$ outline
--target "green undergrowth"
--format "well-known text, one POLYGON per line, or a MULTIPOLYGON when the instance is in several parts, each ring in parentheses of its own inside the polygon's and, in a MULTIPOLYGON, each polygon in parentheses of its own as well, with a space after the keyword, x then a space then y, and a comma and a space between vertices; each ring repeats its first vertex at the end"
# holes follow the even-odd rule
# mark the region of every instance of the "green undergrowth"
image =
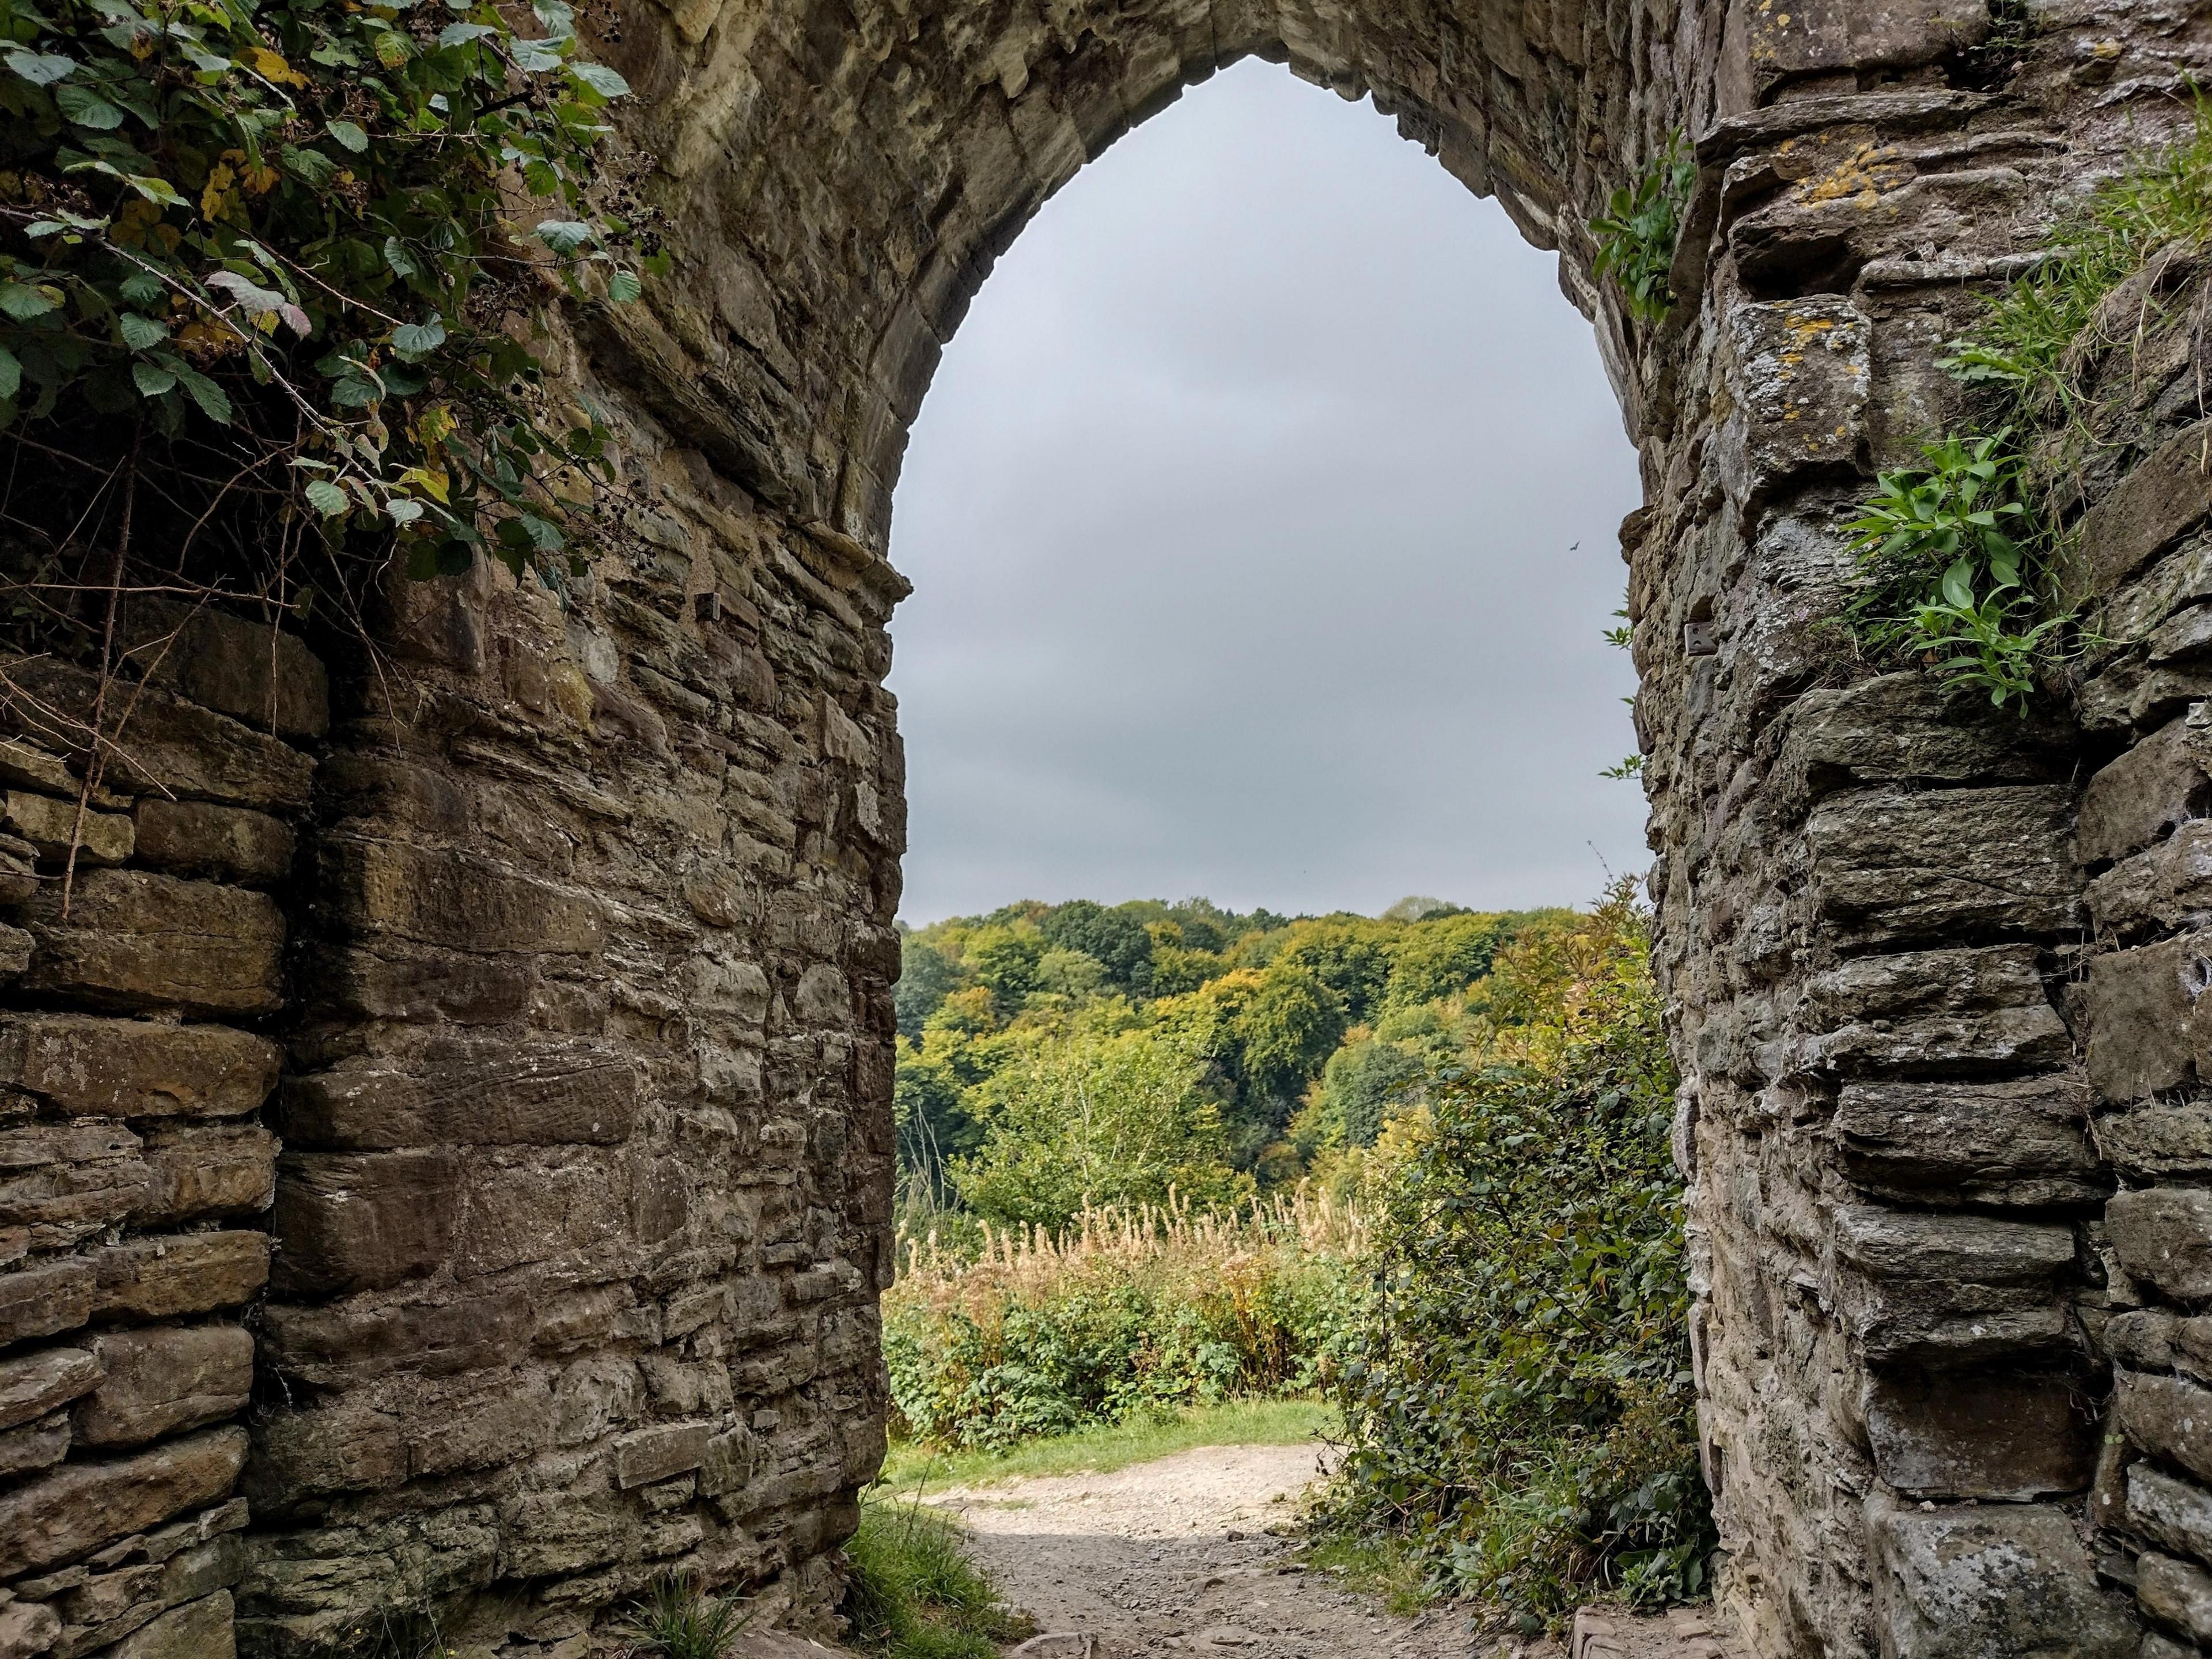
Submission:
POLYGON ((904 1496, 953 1487, 984 1486, 1027 1477, 1079 1473, 1109 1473, 1203 1446, 1315 1444, 1335 1433, 1340 1421, 1334 1407, 1314 1398, 1233 1401, 1136 1418, 1063 1435, 1025 1441, 1004 1450, 941 1451, 911 1443, 895 1443, 880 1476, 884 1486, 904 1496))
POLYGON ((1668 282, 1683 219, 1695 185, 1697 169, 1694 154, 1676 131, 1632 182, 1613 191, 1605 213, 1589 222, 1598 246, 1592 275, 1614 282, 1631 317, 1650 326, 1662 321, 1675 301, 1668 282))
POLYGON ((1437 1587, 1418 1553, 1393 1534, 1349 1534, 1340 1532, 1325 1532, 1310 1540, 1299 1554, 1310 1569, 1329 1576, 1346 1589, 1372 1598, 1394 1614, 1410 1617, 1433 1604, 1438 1595, 1437 1587))
POLYGON ((1978 689, 1995 705, 2024 710, 2038 690, 2097 641, 2081 628, 2073 542, 2083 477, 2102 456, 2136 440, 2143 423, 2130 375, 2121 395, 2103 395, 2097 377, 2112 352, 2134 352, 2165 315, 2166 301, 2149 269, 2159 261, 2195 261, 2212 235, 2212 106, 2198 97, 2189 141, 2149 152, 2128 173, 2101 184, 2048 233, 2042 260, 2002 289, 1940 364, 1971 390, 1974 419, 1923 446, 1923 465, 1886 472, 1849 526, 1861 570, 1845 619, 1863 653, 1878 663, 1917 662, 1942 678, 1978 689), (2115 296, 2141 276, 2136 300, 2114 305, 2115 296))
POLYGON ((1461 1078, 1435 1093, 1425 1119, 1405 1123, 1365 1201, 1376 1291, 1337 1373, 1347 1453, 1319 1518, 1321 1530, 1387 1581, 1478 1601, 1525 1628, 1559 1622, 1583 1601, 1657 1605, 1702 1596, 1716 1538, 1698 1472, 1687 1337, 1681 1184, 1668 1149, 1674 1081, 1648 957, 1650 918, 1622 884, 1569 936, 1507 951, 1495 972, 1516 987, 1530 1017, 1498 1030, 1461 1078))
POLYGON ((1027 1625, 1002 1605, 995 1588, 969 1553, 965 1534, 957 1522, 910 1497, 902 1499, 880 1492, 863 1498, 860 1528, 846 1547, 849 1583, 842 1610, 849 1623, 848 1642, 874 1659, 994 1659, 1002 1643, 1029 1633, 1027 1625))

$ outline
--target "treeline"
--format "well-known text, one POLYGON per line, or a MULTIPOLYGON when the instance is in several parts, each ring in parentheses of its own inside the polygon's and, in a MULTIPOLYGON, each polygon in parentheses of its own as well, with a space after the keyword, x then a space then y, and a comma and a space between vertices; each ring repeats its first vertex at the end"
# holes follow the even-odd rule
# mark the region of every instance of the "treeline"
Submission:
POLYGON ((1395 1113, 1415 1104, 1488 1033, 1536 1016, 1546 987, 1491 972, 1502 951, 1538 962, 1577 924, 1571 910, 1474 913, 1432 899, 1408 898, 1376 919, 1349 914, 1298 918, 1224 910, 1207 901, 1022 903, 904 933, 896 1096, 902 1176, 909 1208, 958 1209, 994 1223, 1062 1228, 1087 1206, 1164 1204, 1170 1191, 1205 1206, 1236 1202, 1311 1176, 1347 1182, 1395 1113))

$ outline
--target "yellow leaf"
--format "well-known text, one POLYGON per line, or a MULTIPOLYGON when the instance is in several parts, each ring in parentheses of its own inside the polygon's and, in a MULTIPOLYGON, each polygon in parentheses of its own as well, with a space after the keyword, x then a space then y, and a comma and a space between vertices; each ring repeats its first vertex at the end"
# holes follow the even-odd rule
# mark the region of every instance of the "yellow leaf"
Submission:
POLYGON ((449 495, 450 480, 443 468, 428 469, 417 467, 409 469, 402 473, 398 481, 403 488, 422 489, 443 505, 450 505, 449 495))
POLYGON ((228 162, 219 162, 211 171, 200 198, 200 210, 203 216, 211 222, 222 218, 236 175, 228 162))
POLYGON ((375 51, 380 60, 386 67, 397 68, 404 64, 410 53, 405 39, 395 31, 380 31, 375 37, 375 51))
POLYGON ((220 161, 233 170, 236 178, 254 195, 264 194, 275 186, 281 176, 274 167, 253 162, 243 150, 232 149, 222 151, 220 161))
POLYGON ((248 56, 255 70, 272 84, 287 84, 304 88, 309 84, 307 77, 293 69, 281 55, 267 48, 258 46, 250 49, 248 56))
POLYGON ((444 405, 434 405, 418 416, 416 424, 418 440, 427 445, 439 443, 454 429, 454 421, 450 412, 444 405))

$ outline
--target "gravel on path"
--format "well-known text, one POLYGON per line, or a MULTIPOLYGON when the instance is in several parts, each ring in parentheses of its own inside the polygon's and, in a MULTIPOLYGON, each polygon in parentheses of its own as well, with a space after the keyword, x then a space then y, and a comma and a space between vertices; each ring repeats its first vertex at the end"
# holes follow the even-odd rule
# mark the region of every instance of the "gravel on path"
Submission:
MULTIPOLYGON (((1306 1490, 1326 1472, 1319 1447, 1306 1445, 1203 1447, 1110 1473, 1036 1477, 940 1492, 929 1499, 973 1529, 975 1552, 1009 1602, 1033 1617, 1040 1636, 1012 1650, 1022 1659, 1146 1659, 1162 1655, 1215 1655, 1225 1659, 1571 1659, 1555 1642, 1477 1637, 1463 1612, 1446 1606, 1407 1619, 1299 1562, 1292 1528, 1306 1490)), ((1698 1615, 1684 1609, 1667 1617, 1633 1620, 1615 1613, 1585 1613, 1570 1642, 1580 1659, 1736 1659, 1698 1615)))

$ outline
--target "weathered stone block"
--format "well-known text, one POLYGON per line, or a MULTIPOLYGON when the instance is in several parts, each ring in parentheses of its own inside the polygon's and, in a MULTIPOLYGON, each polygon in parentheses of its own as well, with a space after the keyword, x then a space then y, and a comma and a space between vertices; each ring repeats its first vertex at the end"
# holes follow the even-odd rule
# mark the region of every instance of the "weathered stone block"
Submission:
POLYGON ((463 852, 383 842, 332 844, 328 876, 333 897, 347 921, 363 930, 470 951, 592 954, 604 948, 606 920, 596 899, 463 852))
POLYGON ((1928 1201, 2046 1206, 2099 1201, 2111 1188, 2086 1133, 2089 1094, 2085 1079, 2074 1073, 1991 1082, 1854 1081, 1841 1089, 1834 1119, 1846 1174, 1862 1187, 1928 1201))
POLYGON ((89 1447, 130 1446, 220 1420, 244 1411, 251 1392, 254 1351, 252 1336, 242 1326, 216 1324, 106 1333, 93 1346, 105 1372, 97 1388, 76 1407, 73 1417, 77 1439, 89 1447))
POLYGON ((69 1415, 58 1411, 28 1424, 0 1432, 0 1477, 14 1477, 50 1467, 62 1461, 70 1449, 72 1437, 69 1415))
POLYGON ((2137 1446, 2190 1472, 2202 1480, 2212 1480, 2212 1392, 2183 1378, 2142 1373, 2124 1369, 2115 1371, 2114 1418, 2124 1434, 2137 1446))
POLYGON ((329 726, 327 675, 321 662, 298 638, 268 624, 212 609, 139 595, 131 600, 125 632, 128 662, 146 679, 201 706, 286 736, 313 738, 325 736, 329 726))
POLYGON ((455 1275, 465 1279, 495 1273, 528 1262, 568 1259, 605 1247, 634 1244, 643 1230, 635 1227, 627 1194, 617 1188, 619 1166, 609 1161, 583 1160, 552 1164, 526 1163, 471 1170, 468 1208, 454 1238, 452 1255, 455 1275))
POLYGON ((0 1344, 11 1343, 76 1328, 90 1318, 94 1304, 94 1262, 82 1257, 67 1257, 38 1265, 0 1272, 0 1344))
POLYGON ((33 1659, 49 1651, 61 1633, 62 1626, 58 1615, 44 1604, 18 1601, 0 1607, 0 1655, 8 1659, 33 1659))
POLYGON ((0 1361, 0 1429, 11 1428, 40 1416, 84 1395, 100 1382, 102 1364, 93 1352, 69 1346, 0 1361))
POLYGON ((91 1312, 100 1316, 155 1319, 235 1306, 250 1300, 268 1280, 271 1243, 264 1233, 242 1231, 141 1238, 103 1249, 92 1261, 97 1270, 97 1287, 91 1296, 91 1312))
POLYGON ((139 1214, 142 1224, 172 1223, 211 1216, 265 1211, 273 1200, 276 1139, 268 1131, 252 1126, 157 1127, 144 1150, 148 1176, 139 1214))
POLYGON ((2126 1473, 2126 1521, 2130 1527, 2166 1550, 2194 1557, 2201 1562, 2212 1561, 2212 1493, 2139 1461, 2130 1465, 2126 1473))
POLYGON ((76 800, 11 788, 0 796, 0 826, 30 843, 40 858, 55 863, 67 860, 73 844, 79 869, 122 864, 131 858, 135 839, 131 820, 125 814, 86 811, 80 821, 76 800))
POLYGON ((1850 467, 1866 436, 1865 412, 1869 385, 1867 319, 1848 298, 1826 295, 1785 301, 1738 303, 1727 314, 1727 337, 1732 406, 1717 439, 1721 477, 1736 501, 1750 506, 1767 499, 1777 484, 1808 470, 1850 467))
POLYGON ((258 1414, 252 1425, 254 1453, 246 1467, 244 1490, 257 1515, 283 1509, 309 1497, 335 1492, 384 1491, 404 1484, 408 1474, 404 1426, 396 1415, 360 1401, 325 1407, 258 1414))
POLYGON ((55 1013, 12 1013, 0 1034, 0 1080, 43 1096, 67 1114, 132 1117, 182 1115, 234 1116, 257 1109, 276 1084, 283 1051, 266 1038, 214 1025, 179 1025, 55 1013))
POLYGON ((1905 1498, 2021 1501, 2086 1489, 2095 1465, 2094 1423, 2080 1377, 2008 1370, 1970 1375, 1877 1372, 1869 1378, 1863 1415, 1878 1475, 1905 1498))
POLYGON ((543 1047, 445 1042, 407 1059, 366 1058, 289 1084, 283 1095, 278 1121, 289 1144, 340 1150, 368 1150, 434 1144, 619 1144, 629 1137, 641 1095, 636 1068, 629 1060, 596 1044, 581 1043, 543 1047))
POLYGON ((613 1444, 617 1485, 623 1490, 646 1486, 697 1469, 706 1462, 711 1430, 708 1425, 692 1423, 655 1425, 619 1437, 613 1444))
POLYGON ((2091 962, 2087 1001, 2089 1021, 2087 1058, 2090 1080, 2101 1101, 2126 1104, 2191 1081, 2212 1042, 2212 1023, 2198 1014, 2204 991, 2212 985, 2212 935, 2185 935, 2144 946, 2100 954, 2091 962))
POLYGON ((2069 1058, 2072 1042, 2042 983, 2035 947, 2022 944, 1978 950, 1929 951, 1853 959, 1808 981, 1802 1017, 1819 1032, 1804 1044, 1805 1064, 1832 1069, 1848 1078, 1902 1073, 1923 1077, 2058 1065, 2069 1058))
POLYGON ((271 1289, 280 1297, 302 1300, 390 1285, 436 1269, 447 1257, 459 1199, 459 1169, 449 1153, 419 1151, 358 1155, 288 1154, 282 1160, 270 1229, 281 1244, 271 1289))
POLYGON ((2186 1303, 2212 1299, 2212 1194, 2196 1188, 2156 1188, 2120 1193, 2108 1204, 2106 1218, 2113 1249, 2131 1278, 2152 1284, 2174 1299, 2186 1303))
POLYGON ((70 1463, 0 1496, 0 1577, 70 1561, 112 1540, 156 1524, 190 1507, 215 1502, 228 1494, 244 1462, 247 1436, 242 1429, 207 1430, 125 1458, 94 1463, 70 1463))
POLYGON ((2080 882, 2073 853, 2073 792, 2062 785, 1930 791, 1875 790, 1830 799, 1813 812, 1804 830, 1824 915, 1839 922, 1849 937, 1887 943, 2002 930, 2048 933, 2078 924, 2080 882))
POLYGON ((526 1376, 502 1383, 477 1398, 447 1401, 408 1433, 408 1466, 410 1475, 420 1478, 518 1462, 552 1445, 554 1436, 553 1395, 542 1376, 526 1376))
MULTIPOLYGON (((306 806, 310 798, 314 762, 299 750, 222 715, 149 687, 135 693, 129 720, 110 755, 106 777, 108 787, 133 794, 150 793, 226 801, 260 808, 295 809, 306 806)), ((10 678, 27 695, 69 720, 88 723, 98 685, 93 675, 64 664, 44 661, 14 665, 10 678)), ((27 718, 21 706, 0 703, 0 718, 22 728, 27 718)), ((39 717, 31 729, 41 732, 51 723, 39 717)))
POLYGON ((120 1219, 141 1206, 146 1192, 149 1168, 141 1157, 141 1139, 118 1122, 74 1124, 38 1123, 0 1133, 0 1224, 44 1226, 77 1224, 79 1234, 120 1219))
POLYGON ((94 870, 78 881, 69 917, 61 917, 59 893, 42 894, 24 912, 40 945, 23 982, 35 990, 75 994, 103 1006, 167 1006, 215 1012, 267 1013, 280 1007, 279 963, 285 933, 283 914, 266 895, 136 871, 94 870))
POLYGON ((2177 827, 2212 812, 2212 780, 2206 775, 2207 736, 2181 716, 2135 745, 2092 776, 2081 799, 2078 846, 2079 857, 2087 865, 2124 859, 2162 840, 2177 827))
POLYGON ((278 881, 289 872, 295 849, 295 833, 282 820, 260 811, 198 801, 175 801, 152 795, 138 800, 135 808, 137 856, 141 862, 178 874, 255 884, 278 881))
POLYGON ((2110 592, 2212 513, 2212 480, 2205 464, 2206 446, 2212 441, 2212 422, 2201 422, 2177 435, 2141 463, 2083 518, 2080 551, 2089 595, 2100 595, 2110 592))
POLYGON ((1932 1511, 1900 1508, 1877 1496, 1865 1506, 1876 1565, 1875 1596, 1885 1659, 2024 1659, 2027 1655, 2063 1659, 2134 1659, 2137 1627, 2124 1602, 2100 1590, 2092 1563, 2063 1510, 2047 1505, 2002 1505, 1932 1511))
POLYGON ((2212 821, 2194 821, 2179 825, 2169 839, 2121 862, 2090 884, 2085 895, 2089 914, 2099 931, 2108 936, 2129 934, 2148 927, 2199 927, 2212 920, 2212 821))
POLYGON ((639 1524, 625 1501, 608 1493, 563 1492, 526 1493, 502 1508, 500 1570, 503 1576, 528 1578, 579 1573, 622 1556, 638 1534, 639 1524))
POLYGON ((1838 1297, 1846 1322, 1870 1359, 1956 1368, 2016 1352, 2058 1348, 2070 1340, 2066 1312, 2053 1286, 2074 1268, 2075 1252, 2071 1228, 1961 1215, 1926 1215, 1848 1206, 1835 1212, 1835 1255, 1842 1273, 1838 1297))
POLYGON ((2146 1182, 2168 1176, 2212 1174, 2212 1103, 2191 1100, 2144 1104, 2103 1115, 2097 1121, 2094 1132, 2097 1144, 2119 1174, 2146 1182))
POLYGON ((166 1612, 111 1649, 108 1659, 235 1659, 233 1598, 227 1589, 166 1612))
POLYGON ((533 1320, 532 1304, 519 1288, 486 1296, 453 1297, 448 1291, 419 1302, 368 1307, 356 1300, 307 1309, 272 1303, 263 1312, 263 1338, 267 1362, 272 1370, 320 1387, 356 1385, 399 1369, 433 1377, 510 1364, 528 1348, 533 1320))
POLYGON ((2138 1602, 2146 1614, 2159 1624, 2199 1644, 2212 1642, 2212 1575, 2197 1565, 2148 1551, 2137 1561, 2136 1589, 2138 1602))

